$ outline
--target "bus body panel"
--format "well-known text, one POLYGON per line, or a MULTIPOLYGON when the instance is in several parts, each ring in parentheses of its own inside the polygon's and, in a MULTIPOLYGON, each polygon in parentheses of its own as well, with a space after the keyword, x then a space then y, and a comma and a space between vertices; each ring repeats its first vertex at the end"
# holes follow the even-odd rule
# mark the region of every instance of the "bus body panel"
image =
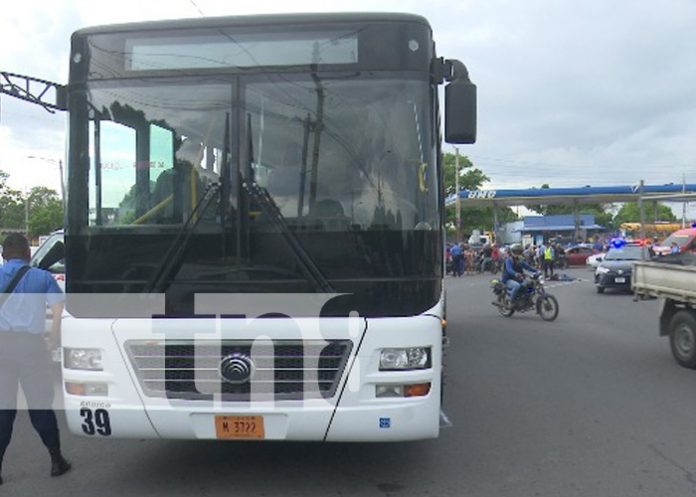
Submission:
POLYGON ((252 340, 273 322, 273 342, 282 343, 303 335, 306 341, 348 339, 354 342, 333 395, 329 398, 309 398, 302 400, 276 400, 261 396, 259 400, 235 402, 218 399, 196 400, 156 397, 147 394, 139 380, 126 346, 129 341, 160 343, 163 335, 152 332, 152 328, 166 329, 167 340, 176 343, 196 337, 201 344, 209 345, 211 336, 203 331, 214 328, 215 320, 152 320, 140 319, 118 320, 70 320, 67 324, 70 340, 64 345, 98 348, 103 351, 104 371, 64 371, 64 381, 88 381, 109 383, 109 395, 105 397, 84 397, 65 394, 69 430, 78 435, 104 436, 85 429, 84 409, 107 411, 110 419, 109 436, 124 438, 216 439, 215 416, 264 416, 265 440, 350 441, 383 441, 410 440, 436 437, 438 433, 439 413, 441 346, 442 333, 440 320, 432 315, 408 318, 382 318, 365 320, 359 318, 345 319, 287 319, 219 320, 226 333, 217 335, 218 340, 252 340), (400 346, 430 346, 432 367, 417 371, 379 371, 380 349, 394 347, 396 342, 400 346), (398 384, 431 383, 430 392, 425 397, 407 398, 375 398, 376 384, 398 384))
POLYGON ((418 316, 409 318, 380 318, 368 319, 368 329, 358 355, 360 368, 354 367, 348 380, 348 385, 358 385, 358 388, 346 388, 337 407, 326 441, 391 441, 433 438, 438 436, 439 428, 442 350, 442 326, 439 318, 432 316, 418 316), (432 368, 410 371, 379 371, 380 349, 394 347, 397 342, 399 347, 430 346, 432 353, 432 368), (431 387, 428 395, 421 397, 385 399, 375 397, 376 386, 387 384, 403 385, 429 383, 431 387))

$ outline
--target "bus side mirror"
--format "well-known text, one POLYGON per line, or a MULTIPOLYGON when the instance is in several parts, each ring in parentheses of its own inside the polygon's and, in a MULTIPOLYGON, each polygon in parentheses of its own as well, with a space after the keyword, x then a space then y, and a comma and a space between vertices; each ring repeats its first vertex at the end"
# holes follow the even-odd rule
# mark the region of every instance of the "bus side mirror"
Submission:
POLYGON ((455 60, 447 61, 451 66, 451 81, 445 88, 445 142, 456 144, 471 144, 476 142, 477 115, 476 111, 477 91, 476 85, 471 82, 464 64, 455 60))

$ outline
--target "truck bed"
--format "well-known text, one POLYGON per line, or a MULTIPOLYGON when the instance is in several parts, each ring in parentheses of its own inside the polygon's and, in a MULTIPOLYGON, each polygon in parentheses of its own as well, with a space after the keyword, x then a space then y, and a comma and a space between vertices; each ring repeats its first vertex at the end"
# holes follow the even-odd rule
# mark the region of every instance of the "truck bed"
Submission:
POLYGON ((634 267, 632 282, 632 287, 637 297, 659 297, 668 298, 680 302, 696 305, 696 266, 687 266, 675 264, 656 262, 637 262, 634 267))

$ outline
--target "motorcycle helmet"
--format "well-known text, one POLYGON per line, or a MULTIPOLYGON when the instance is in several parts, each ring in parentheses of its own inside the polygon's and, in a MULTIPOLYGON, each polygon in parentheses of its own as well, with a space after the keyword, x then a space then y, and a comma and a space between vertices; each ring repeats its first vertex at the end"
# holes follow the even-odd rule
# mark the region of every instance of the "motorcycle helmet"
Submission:
POLYGON ((515 243, 510 248, 510 252, 514 257, 518 257, 522 256, 523 252, 523 249, 521 244, 515 243))

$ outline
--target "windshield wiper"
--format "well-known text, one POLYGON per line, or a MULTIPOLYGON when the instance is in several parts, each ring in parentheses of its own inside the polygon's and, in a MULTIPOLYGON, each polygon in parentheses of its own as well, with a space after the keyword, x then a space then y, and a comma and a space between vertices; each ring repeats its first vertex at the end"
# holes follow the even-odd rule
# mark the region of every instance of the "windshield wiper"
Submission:
POLYGON ((289 229, 281 212, 266 189, 262 188, 254 181, 252 168, 253 158, 253 143, 251 121, 251 115, 247 114, 246 124, 247 138, 247 174, 250 179, 239 178, 242 189, 246 194, 255 199, 276 228, 282 235, 284 240, 299 263, 301 269, 308 281, 312 282, 318 291, 326 293, 335 293, 334 289, 306 251, 293 232, 289 229))
POLYGON ((247 194, 255 199, 276 228, 283 236, 283 238, 300 264, 300 268, 308 280, 312 282, 319 291, 326 293, 334 293, 336 292, 301 244, 295 235, 286 224, 285 219, 270 195, 265 189, 259 187, 255 182, 250 184, 242 180, 242 187, 247 194))
POLYGON ((178 272, 181 267, 190 238, 216 194, 220 191, 221 183, 217 182, 208 185, 203 195, 193 209, 180 229, 163 258, 161 263, 156 270, 153 276, 144 287, 143 293, 161 293, 166 287, 166 283, 178 272))

